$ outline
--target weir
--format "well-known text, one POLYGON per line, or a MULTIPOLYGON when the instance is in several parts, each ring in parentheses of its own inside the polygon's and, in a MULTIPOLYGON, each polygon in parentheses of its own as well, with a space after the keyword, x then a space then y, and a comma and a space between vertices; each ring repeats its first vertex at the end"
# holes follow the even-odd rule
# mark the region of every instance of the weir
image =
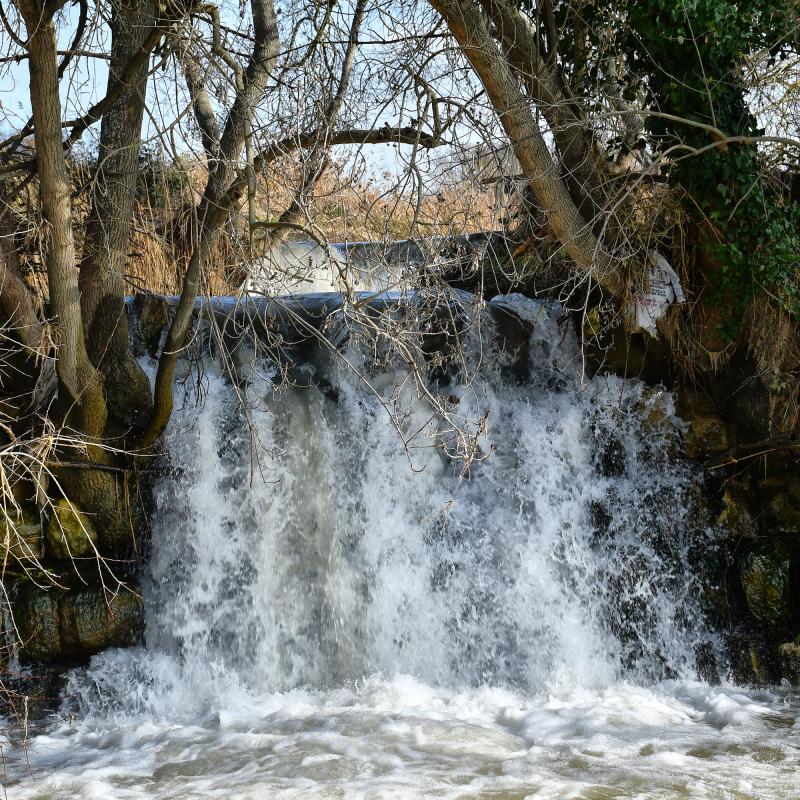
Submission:
MULTIPOLYGON (((701 474, 681 458, 682 424, 669 392, 612 376, 585 377, 579 345, 558 304, 509 295, 480 307, 471 296, 456 292, 444 304, 416 296, 319 296, 291 304, 224 300, 200 303, 193 357, 185 360, 153 511, 150 554, 140 576, 147 628, 141 647, 105 651, 70 676, 61 721, 31 743, 39 772, 36 784, 19 777, 16 797, 51 797, 61 790, 125 797, 776 797, 797 782, 797 748, 780 733, 795 725, 798 702, 778 690, 753 696, 727 685, 726 651, 706 613, 704 564, 714 555, 714 531, 702 508, 701 474), (426 338, 424 319, 448 313, 453 321, 451 335, 426 338)), ((138 306, 135 330, 143 363, 152 372, 146 310, 138 306)))

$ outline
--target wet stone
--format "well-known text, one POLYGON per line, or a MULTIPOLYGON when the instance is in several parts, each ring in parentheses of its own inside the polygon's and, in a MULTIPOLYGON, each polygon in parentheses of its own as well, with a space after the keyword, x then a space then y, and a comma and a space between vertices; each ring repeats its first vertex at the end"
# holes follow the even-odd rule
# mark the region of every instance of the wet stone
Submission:
POLYGON ((787 680, 795 685, 800 685, 800 643, 796 641, 783 644, 779 646, 778 650, 781 678, 787 680))
POLYGON ((19 592, 13 603, 14 618, 20 638, 20 656, 23 661, 47 663, 56 661, 86 658, 108 647, 122 647, 137 643, 143 631, 143 617, 141 599, 130 590, 122 590, 115 596, 107 595, 101 587, 86 587, 71 591, 47 590, 29 584, 19 592))
POLYGON ((780 548, 751 553, 744 557, 740 563, 740 576, 748 607, 752 615, 762 623, 770 625, 779 625, 785 622, 788 617, 790 609, 789 587, 790 559, 780 548))
POLYGON ((45 533, 47 553, 49 557, 57 559, 66 559, 92 556, 96 554, 97 532, 89 516, 80 510, 72 503, 65 499, 60 499, 53 506, 45 533))

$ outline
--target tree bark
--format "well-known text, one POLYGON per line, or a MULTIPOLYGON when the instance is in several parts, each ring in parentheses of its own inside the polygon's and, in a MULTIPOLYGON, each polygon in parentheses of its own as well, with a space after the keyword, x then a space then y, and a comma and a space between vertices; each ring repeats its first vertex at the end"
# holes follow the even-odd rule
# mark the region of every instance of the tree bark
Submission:
MULTIPOLYGON (((563 80, 559 76, 555 49, 558 42, 551 42, 547 63, 543 57, 537 35, 522 12, 506 0, 481 0, 481 4, 494 24, 498 40, 509 62, 547 123, 559 154, 563 175, 574 201, 583 215, 589 220, 594 220, 608 206, 611 195, 610 174, 591 127, 572 96, 565 91, 563 80)), ((549 38, 555 37, 554 23, 550 22, 554 29, 549 38)))
POLYGON ((116 93, 123 77, 129 82, 117 101, 107 110, 102 119, 98 156, 97 177, 79 281, 82 311, 90 359, 104 374, 104 386, 110 414, 124 427, 142 427, 150 415, 152 404, 149 381, 131 353, 128 342, 128 328, 125 310, 125 275, 139 170, 139 153, 147 83, 148 59, 139 59, 136 69, 128 75, 128 65, 140 52, 155 21, 157 10, 152 0, 121 0, 114 4, 111 23, 112 39, 107 93, 116 93))
POLYGON ((0 311, 3 323, 7 325, 17 339, 29 353, 35 354, 39 347, 42 327, 35 307, 33 294, 23 280, 19 264, 19 258, 15 248, 14 233, 4 218, 0 223, 0 311))

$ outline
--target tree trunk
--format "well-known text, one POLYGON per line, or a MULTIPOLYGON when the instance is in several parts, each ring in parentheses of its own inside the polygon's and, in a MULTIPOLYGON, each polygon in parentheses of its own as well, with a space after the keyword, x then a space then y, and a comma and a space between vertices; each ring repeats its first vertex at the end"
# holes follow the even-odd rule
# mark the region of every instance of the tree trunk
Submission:
POLYGON ((538 201, 547 213, 554 233, 582 274, 595 280, 614 295, 624 296, 626 286, 611 255, 605 250, 576 206, 549 151, 531 110, 530 99, 523 93, 507 59, 499 50, 479 9, 468 0, 430 0, 431 4, 444 18, 451 32, 484 85, 488 96, 511 143, 522 170, 538 201))
POLYGON ((547 123, 560 158, 563 177, 577 206, 588 221, 597 218, 608 205, 612 193, 609 170, 588 121, 559 76, 555 50, 557 42, 551 42, 551 50, 545 63, 537 35, 521 11, 506 0, 481 0, 481 4, 493 22, 503 52, 547 123))
MULTIPOLYGON (((125 91, 103 116, 99 144, 97 178, 79 281, 83 317, 90 359, 104 374, 104 387, 110 415, 124 428, 142 428, 151 413, 152 403, 149 380, 130 352, 124 302, 125 292, 124 280, 137 187, 141 133, 147 85, 148 60, 144 59, 134 70, 125 91)), ((108 83, 108 93, 114 91, 132 59, 139 53, 155 21, 157 9, 151 0, 122 0, 113 6, 111 25, 112 36, 108 83)))
POLYGON ((28 44, 31 106, 34 125, 42 214, 45 223, 44 244, 49 290, 49 305, 57 351, 56 371, 59 381, 59 401, 69 422, 81 432, 93 438, 103 433, 106 420, 106 408, 100 376, 92 364, 86 351, 81 314, 72 223, 71 190, 61 133, 61 111, 58 87, 56 37, 51 14, 34 0, 17 0, 29 34, 28 44))

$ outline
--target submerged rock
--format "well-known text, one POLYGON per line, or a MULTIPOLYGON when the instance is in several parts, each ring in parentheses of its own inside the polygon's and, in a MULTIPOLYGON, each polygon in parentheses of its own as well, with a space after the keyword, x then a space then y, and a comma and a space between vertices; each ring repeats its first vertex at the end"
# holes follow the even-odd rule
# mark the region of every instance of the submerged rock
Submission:
POLYGON ((92 556, 96 554, 97 532, 89 516, 80 510, 72 503, 65 499, 61 499, 54 503, 45 534, 47 552, 49 557, 56 559, 65 559, 92 556))
POLYGON ((107 595, 101 587, 86 587, 75 590, 47 590, 29 584, 20 591, 13 604, 14 618, 20 639, 20 656, 23 661, 48 663, 56 661, 86 658, 108 647, 128 646, 139 640, 143 630, 142 600, 132 591, 125 589, 114 595, 107 595))

